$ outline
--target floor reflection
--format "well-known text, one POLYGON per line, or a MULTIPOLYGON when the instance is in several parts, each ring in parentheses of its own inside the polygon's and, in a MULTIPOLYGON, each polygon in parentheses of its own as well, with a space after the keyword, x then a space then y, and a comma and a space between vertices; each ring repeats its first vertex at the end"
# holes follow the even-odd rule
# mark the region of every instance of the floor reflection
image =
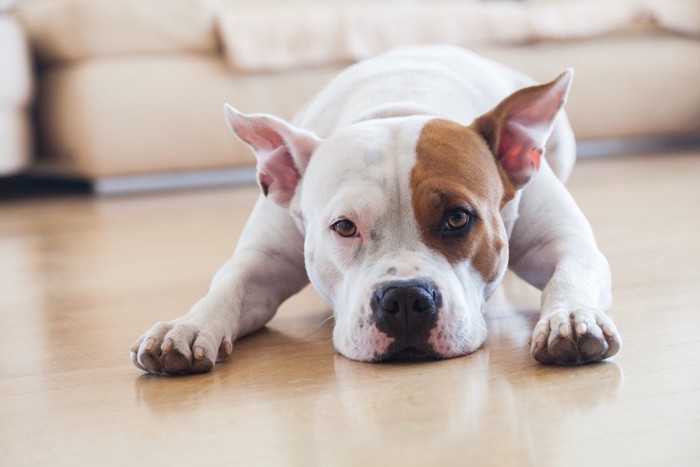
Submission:
POLYGON ((584 419, 605 419, 605 406, 615 401, 622 389, 622 369, 614 361, 572 368, 539 365, 529 354, 529 335, 537 315, 533 313, 505 313, 489 321, 490 337, 485 347, 471 355, 444 361, 373 364, 355 362, 334 353, 331 342, 332 324, 325 309, 301 316, 302 324, 296 328, 284 320, 237 343, 232 358, 209 374, 179 378, 140 376, 134 382, 134 395, 153 417, 167 423, 188 423, 191 419, 209 415, 237 432, 237 446, 244 445, 251 456, 263 449, 277 448, 291 462, 329 464, 350 455, 359 460, 367 448, 367 463, 371 462, 369 447, 379 438, 392 445, 401 444, 416 462, 434 463, 440 452, 463 453, 463 459, 494 464, 518 458, 535 465, 553 460, 565 462, 567 453, 551 449, 558 444, 570 445, 577 434, 577 425, 584 419), (489 459, 472 459, 485 436, 502 440, 501 450, 489 454, 489 459))

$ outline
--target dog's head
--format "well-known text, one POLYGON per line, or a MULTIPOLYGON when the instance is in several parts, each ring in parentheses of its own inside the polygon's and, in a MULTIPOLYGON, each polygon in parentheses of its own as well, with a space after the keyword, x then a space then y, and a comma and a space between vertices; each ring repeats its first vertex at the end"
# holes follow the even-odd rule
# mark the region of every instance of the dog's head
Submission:
POLYGON ((226 117, 234 133, 253 149, 258 159, 258 181, 265 195, 288 210, 305 236, 305 258, 308 275, 316 289, 332 306, 335 314, 334 345, 339 352, 358 361, 381 361, 392 357, 421 355, 444 358, 471 353, 483 344, 487 333, 481 309, 503 276, 508 264, 508 237, 502 216, 536 172, 555 118, 566 99, 572 75, 570 70, 549 84, 522 89, 503 100, 499 105, 466 127, 450 121, 419 116, 370 120, 351 125, 324 139, 270 115, 244 115, 227 105, 226 117))

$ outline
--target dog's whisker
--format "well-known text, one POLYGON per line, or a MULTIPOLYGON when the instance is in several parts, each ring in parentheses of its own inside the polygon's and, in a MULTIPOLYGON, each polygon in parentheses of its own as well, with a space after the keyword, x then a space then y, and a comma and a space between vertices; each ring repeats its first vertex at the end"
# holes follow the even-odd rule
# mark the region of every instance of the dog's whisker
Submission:
POLYGON ((331 315, 325 319, 306 334, 301 337, 302 341, 308 339, 313 335, 321 330, 326 327, 326 324, 331 321, 334 321, 335 319, 334 315, 331 315))

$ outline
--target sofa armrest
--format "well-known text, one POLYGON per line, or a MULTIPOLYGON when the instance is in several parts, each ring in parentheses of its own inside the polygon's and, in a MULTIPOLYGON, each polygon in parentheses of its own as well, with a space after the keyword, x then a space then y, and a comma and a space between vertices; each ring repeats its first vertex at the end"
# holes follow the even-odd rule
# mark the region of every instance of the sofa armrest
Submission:
POLYGON ((5 4, 0 13, 0 70, 4 70, 0 75, 0 176, 12 174, 21 171, 29 163, 32 146, 29 111, 33 95, 33 78, 28 44, 23 30, 10 8, 12 2, 5 4))

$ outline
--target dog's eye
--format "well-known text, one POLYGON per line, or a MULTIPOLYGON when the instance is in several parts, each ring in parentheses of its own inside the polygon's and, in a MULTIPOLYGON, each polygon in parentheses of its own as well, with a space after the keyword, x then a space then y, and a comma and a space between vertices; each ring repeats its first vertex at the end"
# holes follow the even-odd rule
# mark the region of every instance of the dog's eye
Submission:
POLYGON ((444 227, 445 232, 457 232, 466 230, 471 225, 473 217, 469 212, 462 208, 455 208, 446 212, 444 227))
POLYGON ((353 222, 346 219, 342 219, 334 223, 332 227, 340 236, 348 238, 356 236, 358 231, 356 226, 353 222))

